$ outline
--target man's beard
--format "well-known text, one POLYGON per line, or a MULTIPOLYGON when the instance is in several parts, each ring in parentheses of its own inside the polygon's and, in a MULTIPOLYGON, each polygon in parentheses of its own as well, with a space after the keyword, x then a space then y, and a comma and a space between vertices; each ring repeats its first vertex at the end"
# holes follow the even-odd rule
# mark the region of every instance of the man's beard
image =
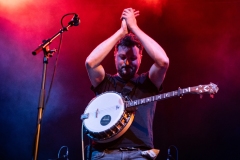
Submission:
POLYGON ((118 67, 118 72, 121 77, 126 80, 128 80, 134 77, 134 76, 136 72, 136 68, 128 65, 129 66, 123 66, 119 68, 118 67))

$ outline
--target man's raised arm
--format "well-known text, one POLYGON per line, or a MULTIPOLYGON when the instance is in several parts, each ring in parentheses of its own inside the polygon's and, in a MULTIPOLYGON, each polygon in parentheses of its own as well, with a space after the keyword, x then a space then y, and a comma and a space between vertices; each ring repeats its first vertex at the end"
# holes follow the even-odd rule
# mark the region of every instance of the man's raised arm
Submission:
POLYGON ((103 60, 108 54, 117 42, 118 41, 127 34, 128 30, 127 32, 126 21, 124 20, 122 20, 121 28, 110 37, 97 46, 90 54, 87 58, 85 63, 89 78, 90 78, 91 84, 95 87, 99 84, 101 83, 104 78, 105 74, 105 71, 101 63, 103 60))
POLYGON ((161 85, 163 81, 167 70, 169 65, 169 60, 165 52, 159 44, 141 30, 137 25, 136 19, 134 15, 134 12, 135 10, 131 8, 127 8, 129 9, 125 9, 122 14, 122 18, 126 19, 127 27, 128 25, 129 30, 135 34, 141 42, 146 51, 149 55, 154 61, 155 62, 152 66, 149 71, 149 77, 151 81, 155 84, 155 86, 159 88, 161 85))

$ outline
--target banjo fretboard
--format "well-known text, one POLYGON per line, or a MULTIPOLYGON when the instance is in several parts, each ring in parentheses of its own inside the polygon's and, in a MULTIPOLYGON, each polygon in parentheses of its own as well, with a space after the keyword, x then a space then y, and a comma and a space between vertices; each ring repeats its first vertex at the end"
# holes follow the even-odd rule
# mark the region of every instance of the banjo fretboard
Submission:
POLYGON ((165 93, 153 96, 140 99, 130 101, 126 101, 126 108, 129 107, 131 107, 155 101, 158 101, 173 97, 179 96, 183 96, 185 94, 191 94, 189 93, 196 94, 200 94, 207 93, 211 94, 211 96, 218 91, 218 88, 216 84, 211 83, 208 85, 201 85, 193 87, 190 87, 182 89, 180 88, 177 90, 165 93))

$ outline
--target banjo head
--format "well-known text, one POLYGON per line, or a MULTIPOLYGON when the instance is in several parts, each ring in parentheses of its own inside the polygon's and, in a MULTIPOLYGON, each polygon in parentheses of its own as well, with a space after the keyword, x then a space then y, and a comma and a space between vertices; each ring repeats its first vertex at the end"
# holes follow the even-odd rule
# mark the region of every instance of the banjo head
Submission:
POLYGON ((116 124, 122 116, 125 109, 123 100, 122 96, 115 92, 105 92, 96 97, 89 103, 84 112, 84 114, 88 114, 88 117, 89 118, 85 119, 83 123, 87 130, 91 132, 103 132, 107 130, 116 124))

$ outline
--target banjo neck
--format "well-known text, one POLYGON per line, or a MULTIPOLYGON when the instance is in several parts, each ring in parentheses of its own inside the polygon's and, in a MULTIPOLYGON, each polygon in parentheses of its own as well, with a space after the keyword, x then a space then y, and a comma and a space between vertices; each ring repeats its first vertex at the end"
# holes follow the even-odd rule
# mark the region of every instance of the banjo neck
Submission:
POLYGON ((192 87, 184 88, 183 89, 179 88, 178 89, 178 90, 173 91, 148 97, 140 99, 130 101, 126 101, 125 104, 126 108, 135 106, 151 102, 156 101, 158 101, 170 98, 180 96, 178 97, 182 97, 185 94, 200 94, 200 98, 202 98, 202 94, 206 93, 210 94, 210 97, 213 98, 213 94, 217 93, 218 89, 217 85, 213 84, 215 83, 211 83, 207 85, 200 85, 192 87))

